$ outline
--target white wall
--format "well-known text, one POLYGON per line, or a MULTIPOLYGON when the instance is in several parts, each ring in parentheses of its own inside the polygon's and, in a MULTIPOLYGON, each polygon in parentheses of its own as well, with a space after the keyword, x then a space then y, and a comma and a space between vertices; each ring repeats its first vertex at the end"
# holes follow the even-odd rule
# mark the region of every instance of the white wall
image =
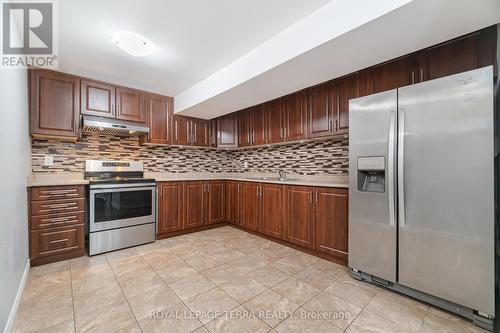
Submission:
POLYGON ((4 331, 12 311, 28 259, 28 247, 27 196, 26 183, 27 175, 31 170, 29 131, 28 96, 27 75, 26 70, 0 69, 0 332, 4 331))

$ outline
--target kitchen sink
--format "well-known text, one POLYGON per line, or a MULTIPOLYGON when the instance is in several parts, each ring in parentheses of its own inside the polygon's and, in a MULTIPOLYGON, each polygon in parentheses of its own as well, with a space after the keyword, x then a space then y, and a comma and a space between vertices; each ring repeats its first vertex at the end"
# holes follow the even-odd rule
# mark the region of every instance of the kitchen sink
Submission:
POLYGON ((248 179, 257 180, 261 180, 266 181, 264 180, 273 181, 284 181, 282 182, 289 181, 297 180, 295 179, 290 178, 282 179, 278 177, 267 177, 261 176, 263 177, 248 177, 248 179))

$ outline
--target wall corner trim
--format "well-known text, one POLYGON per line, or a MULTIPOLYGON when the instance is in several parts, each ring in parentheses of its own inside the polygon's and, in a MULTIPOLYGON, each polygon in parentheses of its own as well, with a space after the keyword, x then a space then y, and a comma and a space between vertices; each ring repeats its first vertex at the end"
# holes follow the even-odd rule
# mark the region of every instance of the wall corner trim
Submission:
POLYGON ((24 289, 26 283, 30 268, 30 263, 29 258, 26 263, 22 278, 13 304, 11 310, 5 327, 3 333, 10 333, 13 329, 13 327, 15 319, 22 297, 24 289))

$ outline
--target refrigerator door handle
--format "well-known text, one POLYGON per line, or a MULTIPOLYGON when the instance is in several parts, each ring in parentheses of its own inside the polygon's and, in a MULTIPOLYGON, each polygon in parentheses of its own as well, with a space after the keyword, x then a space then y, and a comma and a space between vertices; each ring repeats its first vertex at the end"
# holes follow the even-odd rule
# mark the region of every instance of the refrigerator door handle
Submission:
POLYGON ((395 182, 394 168, 395 160, 394 162, 395 148, 395 111, 391 111, 390 114, 389 126, 388 141, 388 165, 387 169, 388 173, 388 190, 389 212, 389 226, 395 226, 395 182))
POLYGON ((398 179, 398 201, 399 223, 399 227, 405 227, 405 198, 404 175, 404 148, 405 126, 405 110, 400 107, 398 117, 398 179))

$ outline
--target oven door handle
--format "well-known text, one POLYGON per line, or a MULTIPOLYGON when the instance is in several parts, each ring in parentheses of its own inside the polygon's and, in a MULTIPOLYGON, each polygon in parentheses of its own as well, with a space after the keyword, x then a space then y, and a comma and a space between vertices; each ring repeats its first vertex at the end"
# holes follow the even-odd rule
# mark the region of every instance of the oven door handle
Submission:
POLYGON ((142 187, 125 187, 105 188, 90 188, 90 192, 93 193, 109 193, 122 192, 141 191, 148 190, 155 191, 156 187, 154 186, 144 186, 142 187))
POLYGON ((90 185, 90 190, 99 189, 118 189, 135 188, 152 187, 156 187, 156 183, 137 183, 133 184, 100 184, 90 185))

